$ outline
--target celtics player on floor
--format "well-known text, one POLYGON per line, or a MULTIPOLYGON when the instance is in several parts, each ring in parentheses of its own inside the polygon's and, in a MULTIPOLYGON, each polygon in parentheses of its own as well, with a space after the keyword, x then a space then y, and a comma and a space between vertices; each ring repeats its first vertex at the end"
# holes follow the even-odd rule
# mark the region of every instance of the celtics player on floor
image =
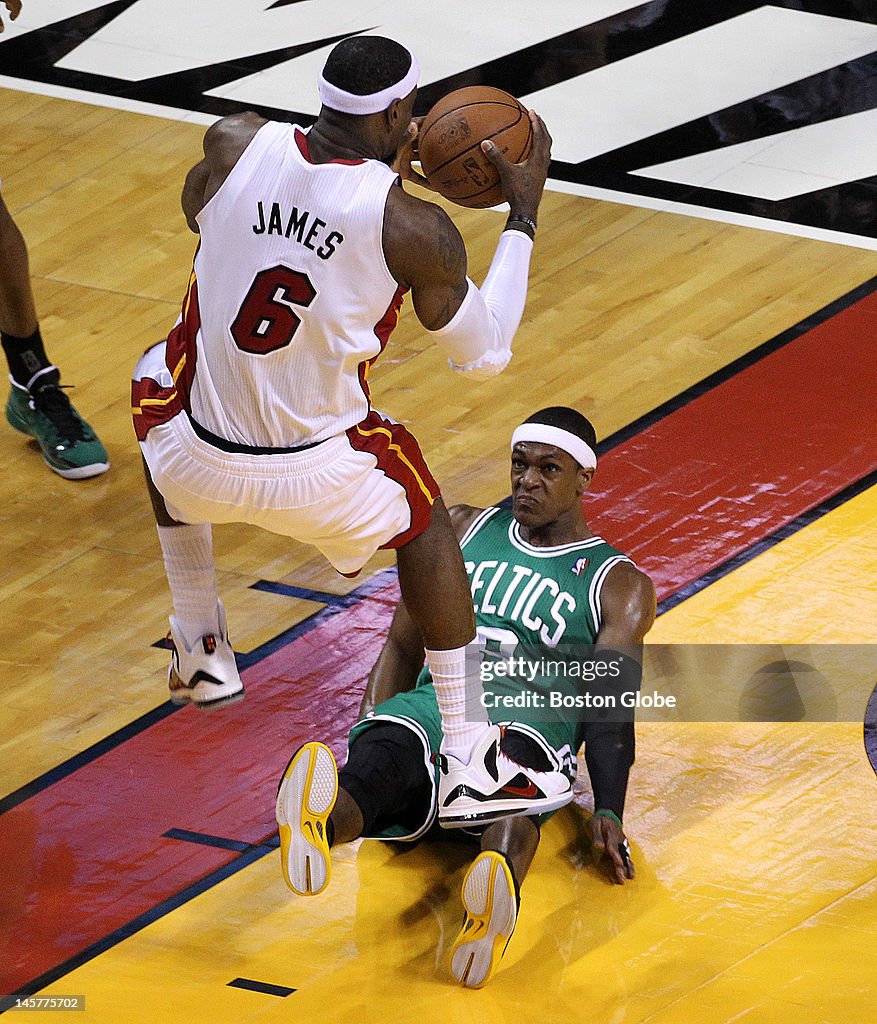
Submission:
MULTIPOLYGON (((627 557, 592 532, 583 516, 582 498, 596 470, 595 432, 587 419, 571 408, 553 407, 533 415, 512 435, 512 511, 455 506, 451 511, 471 585, 479 635, 484 640, 512 641, 556 651, 559 645, 595 645, 593 651, 607 655, 620 648, 635 655, 655 616, 655 592, 650 580, 627 557)), ((277 801, 283 875, 289 887, 301 896, 322 892, 330 878, 330 845, 365 838, 417 840, 435 827, 438 810, 437 773, 442 770, 441 721, 420 637, 403 603, 398 604, 384 648, 371 673, 363 703, 364 716, 351 730, 348 761, 338 776, 332 754, 322 743, 308 742, 295 753, 281 780, 277 801)), ((583 743, 596 808, 587 828, 596 854, 607 856, 612 876, 619 884, 635 876, 622 823, 629 770, 634 758, 634 722, 539 720, 505 725, 490 758, 499 788, 479 798, 501 802, 503 789, 525 791, 547 767, 576 776, 576 754, 583 743)), ((540 818, 514 815, 489 824, 480 832, 480 851, 463 880, 464 924, 452 951, 451 970, 457 981, 468 987, 481 987, 492 974, 516 925, 520 887, 539 843, 540 818)), ((520 693, 532 684, 517 682, 520 693)), ((492 688, 485 684, 488 704, 492 688)))

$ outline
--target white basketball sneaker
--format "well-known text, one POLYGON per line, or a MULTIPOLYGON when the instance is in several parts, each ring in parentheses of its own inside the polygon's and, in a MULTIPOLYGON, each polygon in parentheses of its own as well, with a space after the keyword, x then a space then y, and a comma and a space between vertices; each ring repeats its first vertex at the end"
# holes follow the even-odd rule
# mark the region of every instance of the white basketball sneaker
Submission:
POLYGON ((244 698, 244 688, 237 669, 233 650, 228 639, 225 611, 221 601, 217 604, 218 620, 218 632, 204 634, 190 645, 174 617, 170 617, 170 635, 173 651, 168 680, 171 701, 176 704, 191 703, 203 708, 232 702, 244 698))
POLYGON ((515 927, 519 904, 511 871, 504 857, 496 851, 485 851, 474 860, 465 877, 462 890, 462 900, 465 911, 464 924, 452 948, 451 971, 455 979, 465 987, 480 988, 489 980, 501 960, 515 927))
POLYGON ((434 756, 440 769, 439 786, 439 821, 442 827, 449 828, 488 823, 504 817, 516 815, 536 815, 557 809, 570 801, 573 795, 572 784, 568 776, 561 771, 540 771, 514 761, 501 751, 503 728, 492 724, 473 748, 469 764, 465 765, 454 756, 442 753, 434 756))
POLYGON ((331 876, 331 863, 327 830, 327 823, 337 797, 338 787, 337 765, 330 749, 321 743, 312 741, 305 744, 296 751, 286 768, 280 783, 276 803, 276 818, 279 830, 282 873, 287 886, 298 895, 315 895, 325 889, 331 876))

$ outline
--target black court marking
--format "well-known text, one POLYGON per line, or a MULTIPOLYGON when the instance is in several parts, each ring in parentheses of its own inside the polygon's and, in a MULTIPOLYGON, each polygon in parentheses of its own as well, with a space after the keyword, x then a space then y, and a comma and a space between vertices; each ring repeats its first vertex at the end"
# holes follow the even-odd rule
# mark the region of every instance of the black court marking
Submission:
POLYGON ((297 991, 293 988, 242 978, 237 978, 228 983, 228 987, 234 987, 284 998, 297 991))
POLYGON ((16 998, 35 993, 98 956, 123 940, 128 938, 227 878, 272 852, 272 846, 254 846, 227 864, 209 873, 197 881, 111 932, 73 956, 65 960, 12 993, 0 998, 0 1014, 14 1006, 16 998))
POLYGON ((877 684, 867 705, 864 723, 864 743, 867 756, 873 769, 877 774, 877 684))
POLYGON ((201 845, 230 850, 234 852, 244 852, 254 849, 278 849, 280 844, 279 835, 275 832, 260 842, 252 843, 179 828, 171 828, 162 836, 201 845))
POLYGON ((877 484, 877 471, 873 471, 819 504, 811 508, 765 537, 681 588, 657 604, 657 615, 663 614, 771 548, 877 484))
MULTIPOLYGON (((869 237, 873 237, 877 214, 877 179, 868 177, 775 201, 634 174, 640 168, 724 148, 872 109, 877 103, 877 54, 870 54, 817 73, 579 163, 552 161, 550 175, 553 179, 624 193, 869 237)), ((759 0, 730 0, 701 4, 654 0, 519 50, 424 87, 419 91, 415 113, 422 113, 447 91, 469 85, 490 84, 520 96, 548 88, 715 26, 764 6, 759 0)), ((877 23, 877 7, 854 0, 775 0, 770 6, 869 24, 877 23)))
POLYGON ((183 829, 173 828, 162 834, 162 838, 169 838, 201 845, 228 850, 235 852, 242 853, 254 848, 259 848, 268 844, 259 843, 255 844, 183 829))
POLYGON ((251 585, 251 589, 286 596, 308 600, 323 604, 347 607, 357 599, 351 598, 351 594, 339 595, 272 581, 261 580, 251 585))
MULTIPOLYGON (((181 109, 223 116, 256 108, 253 104, 245 104, 209 96, 208 92, 248 75, 272 68, 279 64, 374 28, 367 25, 307 43, 282 47, 247 56, 137 81, 129 81, 103 75, 60 68, 56 65, 83 41, 97 33, 135 4, 138 0, 117 0, 107 4, 50 24, 21 36, 0 40, 3 74, 22 79, 181 109)), ((267 117, 308 125, 314 122, 314 116, 260 105, 257 111, 267 117)))
MULTIPOLYGON (((577 163, 553 161, 549 175, 556 180, 738 214, 873 239, 877 222, 877 176, 848 181, 777 200, 644 176, 636 173, 641 168, 759 140, 871 110, 877 105, 877 54, 871 53, 794 81, 577 163)), ((714 0, 710 3, 652 0, 532 44, 520 36, 517 49, 477 63, 441 80, 421 83, 414 112, 423 114, 445 93, 469 85, 495 85, 518 97, 535 93, 714 28, 767 6, 812 15, 848 20, 853 26, 877 24, 877 6, 864 0, 772 0, 714 0)), ((315 116, 283 106, 288 98, 279 96, 274 107, 208 95, 216 89, 359 33, 388 30, 382 25, 330 23, 325 38, 135 81, 58 67, 63 58, 131 7, 138 0, 116 0, 20 35, 0 37, 3 73, 26 82, 37 82, 220 116, 255 108, 263 116, 310 125, 315 116)), ((303 0, 273 0, 264 10, 300 4, 303 0)), ((393 10, 385 11, 386 25, 392 22, 393 10)), ((582 21, 587 21, 587 4, 582 4, 582 21)), ((170 38, 176 28, 172 23, 166 29, 170 38)), ((677 74, 687 75, 683 64, 677 74)))

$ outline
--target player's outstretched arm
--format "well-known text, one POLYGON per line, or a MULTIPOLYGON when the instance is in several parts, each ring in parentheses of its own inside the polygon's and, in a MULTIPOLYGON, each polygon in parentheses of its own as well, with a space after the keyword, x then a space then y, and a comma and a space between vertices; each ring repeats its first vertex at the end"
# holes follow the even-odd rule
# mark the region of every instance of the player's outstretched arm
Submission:
MULTIPOLYGON (((20 12, 22 4, 21 5, 21 0, 1 0, 9 12, 10 20, 15 20, 20 12)), ((0 32, 4 31, 5 28, 2 17, 0 17, 0 32)))
POLYGON ((181 200, 182 207, 190 230, 199 234, 197 215, 219 188, 256 133, 267 121, 252 111, 229 116, 218 121, 207 130, 203 141, 204 158, 189 171, 184 184, 181 200))
MULTIPOLYGON (((589 722, 585 728, 585 756, 594 795, 595 812, 588 824, 588 832, 596 859, 608 858, 612 877, 619 885, 636 876, 622 822, 629 774, 635 755, 634 723, 630 722, 589 722)), ((641 672, 641 644, 655 617, 656 604, 654 587, 648 577, 629 563, 620 563, 610 570, 601 593, 602 621, 596 644, 597 655, 612 657, 623 654, 627 663, 632 685, 637 686, 641 672)))
POLYGON ((360 708, 360 717, 366 715, 377 706, 396 694, 413 689, 419 674, 424 665, 425 655, 423 640, 401 599, 395 610, 387 638, 375 664, 370 672, 360 708))

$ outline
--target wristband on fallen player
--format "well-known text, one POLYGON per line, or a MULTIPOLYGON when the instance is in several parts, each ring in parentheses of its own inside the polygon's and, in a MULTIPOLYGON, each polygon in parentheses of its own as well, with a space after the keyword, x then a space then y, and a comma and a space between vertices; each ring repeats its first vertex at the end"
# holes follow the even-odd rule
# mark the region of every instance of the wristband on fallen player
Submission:
POLYGON ((616 823, 619 827, 623 829, 622 819, 610 809, 599 809, 594 812, 594 817, 605 817, 610 819, 616 823))
POLYGON ((505 225, 506 229, 513 228, 515 224, 519 224, 524 225, 529 228, 532 233, 531 238, 535 236, 537 226, 535 221, 530 218, 523 215, 514 214, 510 214, 505 225))

